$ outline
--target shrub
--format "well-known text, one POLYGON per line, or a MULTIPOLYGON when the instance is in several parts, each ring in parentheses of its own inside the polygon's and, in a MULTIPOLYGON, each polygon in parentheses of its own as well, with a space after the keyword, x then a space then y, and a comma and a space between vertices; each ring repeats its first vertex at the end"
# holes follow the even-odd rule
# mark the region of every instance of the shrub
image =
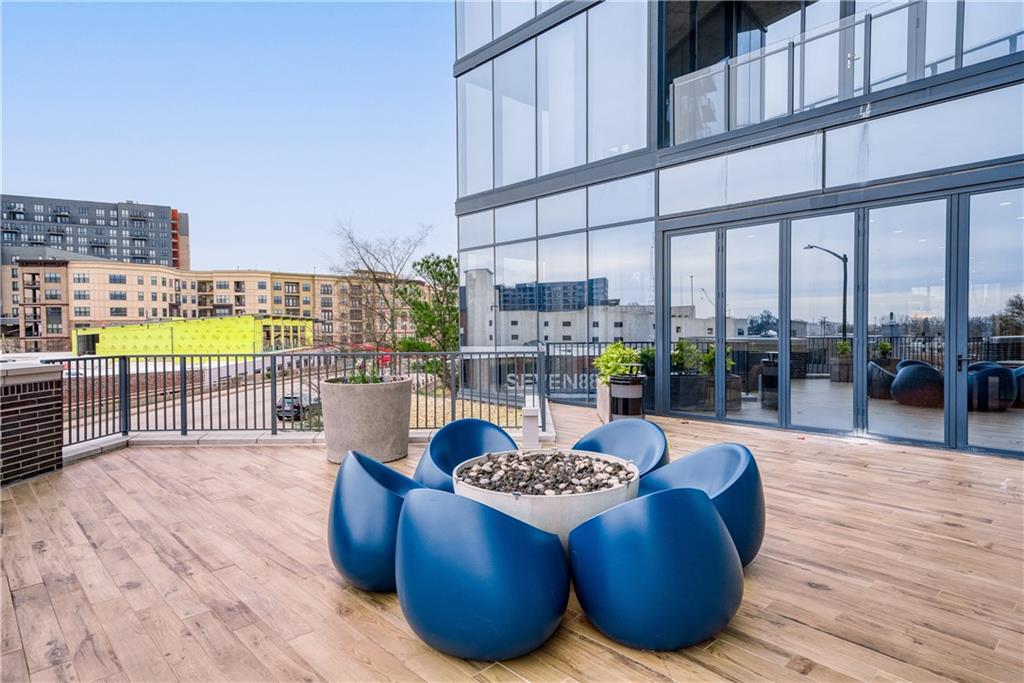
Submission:
POLYGON ((850 342, 844 339, 836 343, 836 353, 839 358, 848 358, 852 357, 852 346, 850 342))
POLYGON ((885 359, 889 357, 892 351, 892 346, 890 342, 883 340, 879 340, 876 345, 876 352, 878 353, 879 357, 885 359))
POLYGON ((598 372, 599 382, 607 384, 611 376, 622 375, 635 375, 639 369, 640 361, 640 352, 634 348, 627 347, 621 342, 615 342, 606 348, 594 361, 594 365, 598 372))
POLYGON ((679 339, 676 343, 671 353, 671 367, 673 371, 691 372, 697 370, 701 357, 700 352, 696 344, 687 339, 679 339))

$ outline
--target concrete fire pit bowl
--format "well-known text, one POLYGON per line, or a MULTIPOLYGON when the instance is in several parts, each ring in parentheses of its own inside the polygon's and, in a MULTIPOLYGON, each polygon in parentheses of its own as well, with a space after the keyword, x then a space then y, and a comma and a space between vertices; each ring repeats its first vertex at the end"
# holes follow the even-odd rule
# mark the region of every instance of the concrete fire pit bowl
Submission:
POLYGON ((463 462, 453 470, 454 492, 489 506, 533 526, 560 536, 563 547, 567 547, 569 532, 581 523, 607 509, 636 497, 639 486, 639 470, 631 461, 596 452, 562 449, 547 450, 513 451, 483 455, 463 462), (471 484, 461 477, 475 465, 492 457, 507 454, 529 455, 531 460, 542 458, 556 452, 584 456, 621 466, 633 474, 629 480, 601 490, 578 493, 565 493, 554 495, 499 492, 471 484))

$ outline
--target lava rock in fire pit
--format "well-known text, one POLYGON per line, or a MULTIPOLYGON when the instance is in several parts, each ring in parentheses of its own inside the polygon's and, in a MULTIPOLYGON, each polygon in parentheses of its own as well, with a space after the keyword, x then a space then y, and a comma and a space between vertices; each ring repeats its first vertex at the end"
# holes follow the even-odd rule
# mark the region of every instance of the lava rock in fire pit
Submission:
POLYGON ((517 494, 540 495, 567 495, 606 490, 626 483, 636 475, 624 465, 598 458, 585 453, 555 449, 511 452, 485 455, 471 466, 462 468, 458 472, 458 479, 466 484, 492 491, 517 494))

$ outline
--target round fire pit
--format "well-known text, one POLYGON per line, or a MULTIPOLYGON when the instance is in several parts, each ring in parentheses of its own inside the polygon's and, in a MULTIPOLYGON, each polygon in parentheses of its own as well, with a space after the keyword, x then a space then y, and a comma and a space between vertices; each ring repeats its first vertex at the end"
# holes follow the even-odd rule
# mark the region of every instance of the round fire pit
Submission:
POLYGON ((569 532, 584 521, 609 508, 636 497, 638 489, 639 469, 628 460, 595 452, 563 449, 494 452, 465 461, 453 470, 454 493, 478 501, 538 528, 558 535, 566 548, 569 532))

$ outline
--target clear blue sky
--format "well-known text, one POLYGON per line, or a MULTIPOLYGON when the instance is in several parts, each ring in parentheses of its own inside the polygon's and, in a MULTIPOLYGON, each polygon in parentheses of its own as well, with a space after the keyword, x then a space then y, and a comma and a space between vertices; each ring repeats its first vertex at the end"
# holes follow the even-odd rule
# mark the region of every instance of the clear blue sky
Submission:
POLYGON ((403 234, 425 223, 436 225, 427 249, 447 253, 455 252, 455 158, 452 2, 405 3, 164 3, 2 4, 2 186, 4 192, 106 201, 132 200, 171 205, 190 213, 193 268, 233 267, 323 271, 338 260, 334 231, 339 220, 348 220, 364 234, 403 234))

